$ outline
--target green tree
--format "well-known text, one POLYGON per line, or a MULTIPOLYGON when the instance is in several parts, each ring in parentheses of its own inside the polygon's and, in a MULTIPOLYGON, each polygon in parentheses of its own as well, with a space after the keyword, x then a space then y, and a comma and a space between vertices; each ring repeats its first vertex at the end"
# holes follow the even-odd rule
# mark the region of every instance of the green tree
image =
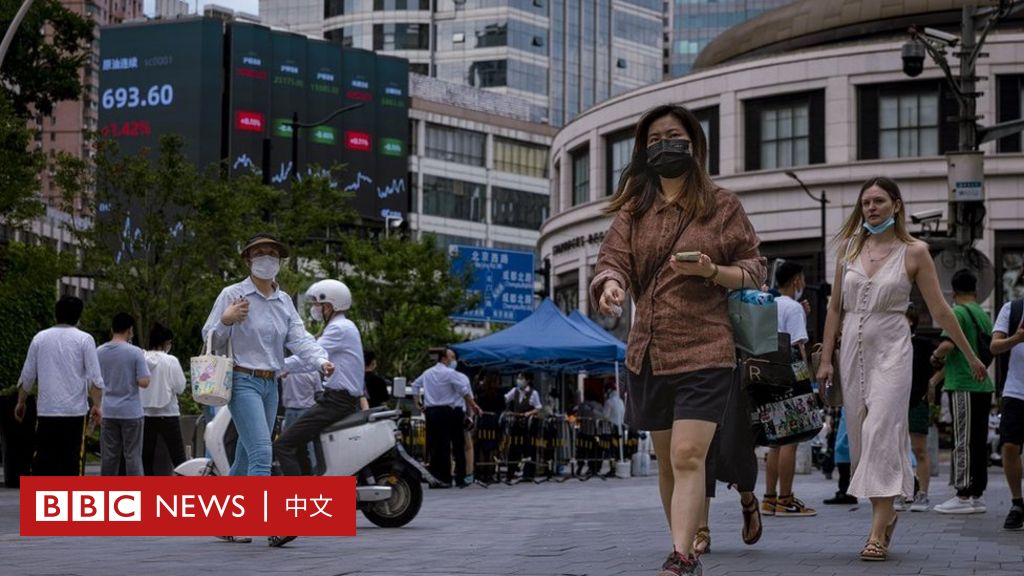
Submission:
POLYGON ((32 137, 24 118, 15 114, 6 94, 0 91, 0 219, 17 226, 44 213, 44 206, 37 194, 38 188, 38 173, 45 164, 45 158, 41 152, 31 149, 32 137))
MULTIPOLYGON (((325 253, 323 230, 338 229, 352 220, 344 194, 332 188, 327 177, 309 177, 289 191, 265 186, 256 177, 223 178, 220 166, 197 170, 184 154, 179 136, 164 136, 155 155, 146 149, 134 156, 121 156, 113 144, 102 143, 96 159, 95 195, 87 209, 96 215, 90 225, 73 230, 85 252, 84 269, 96 277, 97 287, 82 324, 102 339, 107 335, 109 320, 115 312, 127 311, 136 318, 140 344, 147 344, 149 328, 158 321, 176 332, 176 354, 185 361, 201 348, 201 329, 221 288, 248 275, 238 251, 244 241, 258 231, 269 231, 289 243, 296 258, 325 253)), ((88 169, 83 161, 66 155, 59 158, 56 180, 69 203, 90 184, 88 169)), ((293 292, 309 285, 311 271, 285 271, 279 280, 286 291, 293 292)))
POLYGON ((31 246, 18 242, 0 245, 0 300, 3 304, 0 308, 0 386, 1 394, 10 393, 16 385, 31 340, 38 331, 54 324, 54 305, 58 293, 57 288, 59 279, 71 269, 72 263, 67 255, 59 255, 49 248, 38 246, 31 246))
MULTIPOLYGON (((67 9, 59 0, 35 0, 15 36, 0 72, 0 89, 7 93, 18 116, 28 117, 32 114, 50 115, 56 103, 63 100, 77 100, 83 95, 79 71, 90 59, 94 25, 92 21, 67 9)), ((0 30, 6 31, 23 0, 0 0, 0 30)))
POLYGON ((349 234, 341 244, 344 263, 338 275, 352 290, 354 303, 350 316, 360 327, 364 348, 375 350, 382 374, 416 376, 433 362, 427 350, 463 339, 454 332, 449 316, 475 305, 467 295, 469 276, 457 277, 450 275, 448 257, 429 236, 416 241, 395 237, 380 239, 368 239, 349 234))

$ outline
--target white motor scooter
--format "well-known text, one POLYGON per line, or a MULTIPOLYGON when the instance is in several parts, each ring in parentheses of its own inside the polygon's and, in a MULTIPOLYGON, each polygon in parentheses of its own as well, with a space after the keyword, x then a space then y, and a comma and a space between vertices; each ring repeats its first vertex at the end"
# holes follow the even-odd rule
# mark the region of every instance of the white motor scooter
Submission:
MULTIPOLYGON (((317 464, 315 475, 334 476, 354 476, 357 482, 356 493, 356 505, 371 522, 382 527, 401 527, 411 521, 420 509, 423 497, 422 482, 439 483, 422 465, 409 455, 402 445, 397 424, 400 412, 381 407, 355 413, 325 429, 321 434, 318 442, 314 442, 317 464)), ((220 409, 204 431, 205 445, 212 458, 192 458, 174 469, 177 476, 225 476, 230 468, 227 449, 224 439, 231 420, 230 410, 225 406, 220 409)))

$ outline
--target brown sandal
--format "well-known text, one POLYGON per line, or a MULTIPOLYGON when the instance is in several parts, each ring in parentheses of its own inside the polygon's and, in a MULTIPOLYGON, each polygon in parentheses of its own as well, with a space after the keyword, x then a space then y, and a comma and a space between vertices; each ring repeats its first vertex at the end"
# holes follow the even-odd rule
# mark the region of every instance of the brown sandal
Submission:
POLYGON ((887 560, 887 548, 884 543, 874 540, 872 540, 867 542, 860 555, 860 559, 864 561, 883 561, 887 560))
POLYGON ((709 526, 699 527, 694 537, 693 544, 693 553, 696 557, 706 553, 710 553, 711 539, 709 526))
POLYGON ((755 544, 760 540, 763 530, 763 526, 759 502, 756 496, 752 496, 752 502, 749 506, 741 504, 744 523, 741 535, 743 542, 747 545, 751 545, 755 544), (757 529, 752 533, 751 527, 756 517, 757 529))

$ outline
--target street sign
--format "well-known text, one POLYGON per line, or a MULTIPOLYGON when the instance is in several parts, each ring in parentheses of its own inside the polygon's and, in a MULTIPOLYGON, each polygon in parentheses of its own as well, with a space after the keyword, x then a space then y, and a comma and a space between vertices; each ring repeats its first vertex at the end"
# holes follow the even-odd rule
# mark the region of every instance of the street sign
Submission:
POLYGON ((534 310, 534 253, 464 245, 451 245, 449 249, 451 274, 458 276, 471 269, 473 278, 468 292, 481 295, 478 308, 451 316, 453 320, 508 323, 515 323, 529 316, 534 310))

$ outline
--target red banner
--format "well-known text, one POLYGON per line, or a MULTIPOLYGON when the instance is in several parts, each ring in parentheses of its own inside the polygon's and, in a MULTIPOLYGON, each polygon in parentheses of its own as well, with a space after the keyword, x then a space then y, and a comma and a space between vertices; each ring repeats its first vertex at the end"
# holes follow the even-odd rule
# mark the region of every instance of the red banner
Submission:
POLYGON ((355 481, 353 477, 274 477, 22 477, 20 500, 20 535, 25 536, 203 536, 226 535, 265 536, 276 535, 315 536, 352 536, 356 534, 355 481))

